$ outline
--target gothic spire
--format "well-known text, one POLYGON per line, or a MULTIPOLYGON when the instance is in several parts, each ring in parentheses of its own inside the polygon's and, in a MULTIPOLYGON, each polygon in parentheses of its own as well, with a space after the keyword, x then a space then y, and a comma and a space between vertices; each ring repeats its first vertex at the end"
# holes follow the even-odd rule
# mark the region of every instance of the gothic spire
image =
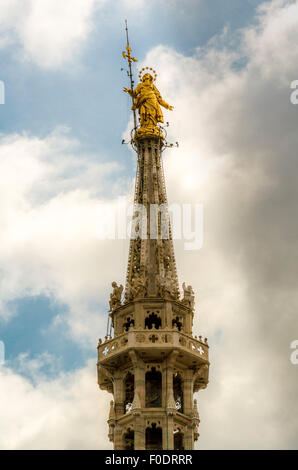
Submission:
POLYGON ((137 297, 157 297, 179 299, 179 291, 172 237, 172 233, 170 224, 162 159, 162 151, 164 144, 163 128, 159 124, 164 122, 161 106, 172 111, 173 107, 164 101, 155 85, 157 74, 152 68, 146 67, 142 68, 139 74, 140 83, 134 89, 131 65, 136 59, 132 57, 128 39, 127 25, 126 24, 127 40, 127 53, 123 52, 123 57, 128 60, 131 89, 123 88, 132 97, 135 128, 133 136, 133 143, 138 155, 138 163, 135 187, 134 211, 125 292, 125 301, 128 302, 137 297), (136 124, 136 110, 138 110, 139 118, 139 125, 136 124))

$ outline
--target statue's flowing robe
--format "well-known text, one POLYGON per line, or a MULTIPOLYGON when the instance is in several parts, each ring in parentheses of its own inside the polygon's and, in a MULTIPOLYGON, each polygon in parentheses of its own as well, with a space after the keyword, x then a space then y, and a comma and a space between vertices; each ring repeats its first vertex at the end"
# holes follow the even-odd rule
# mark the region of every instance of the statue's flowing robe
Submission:
POLYGON ((158 90, 153 84, 149 85, 145 85, 141 82, 134 91, 135 98, 134 101, 134 107, 139 110, 141 125, 151 125, 155 126, 159 122, 164 122, 162 112, 160 106, 168 107, 167 103, 164 102, 158 90))

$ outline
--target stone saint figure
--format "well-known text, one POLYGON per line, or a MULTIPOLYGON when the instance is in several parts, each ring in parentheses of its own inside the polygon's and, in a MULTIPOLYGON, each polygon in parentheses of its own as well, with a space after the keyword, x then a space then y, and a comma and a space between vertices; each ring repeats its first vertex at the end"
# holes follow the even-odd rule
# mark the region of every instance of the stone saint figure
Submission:
POLYGON ((169 110, 173 110, 173 107, 166 103, 162 98, 158 90, 153 83, 154 80, 151 74, 147 73, 142 78, 141 83, 133 90, 125 88, 123 90, 131 95, 134 99, 134 104, 132 109, 138 110, 139 114, 141 128, 139 129, 138 133, 146 134, 159 132, 157 125, 160 122, 164 122, 160 105, 169 110))
POLYGON ((127 288, 125 294, 125 299, 127 303, 137 297, 142 297, 146 296, 146 290, 147 292, 146 285, 146 281, 140 276, 138 276, 134 278, 132 283, 127 282, 127 288))
POLYGON ((182 301, 184 304, 188 304, 193 311, 194 307, 194 292, 192 288, 192 286, 186 286, 185 281, 182 286, 183 288, 184 293, 184 297, 182 300, 182 301))
POLYGON ((110 310, 111 312, 116 308, 121 305, 121 298, 123 290, 123 286, 122 285, 118 286, 116 282, 112 282, 113 291, 110 295, 110 303, 109 301, 110 306, 110 310))

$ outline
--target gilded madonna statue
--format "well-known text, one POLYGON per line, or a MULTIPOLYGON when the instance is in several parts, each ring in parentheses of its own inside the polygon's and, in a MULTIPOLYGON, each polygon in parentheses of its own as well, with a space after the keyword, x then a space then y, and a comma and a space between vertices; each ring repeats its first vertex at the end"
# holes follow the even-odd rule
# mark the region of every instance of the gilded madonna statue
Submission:
POLYGON ((124 88, 124 91, 128 93, 133 99, 133 110, 138 110, 140 123, 140 127, 137 132, 137 136, 160 135, 160 130, 157 124, 164 122, 161 106, 169 110, 173 110, 173 107, 164 101, 160 93, 154 84, 155 79, 150 73, 146 73, 142 76, 139 74, 141 81, 135 89, 124 88))

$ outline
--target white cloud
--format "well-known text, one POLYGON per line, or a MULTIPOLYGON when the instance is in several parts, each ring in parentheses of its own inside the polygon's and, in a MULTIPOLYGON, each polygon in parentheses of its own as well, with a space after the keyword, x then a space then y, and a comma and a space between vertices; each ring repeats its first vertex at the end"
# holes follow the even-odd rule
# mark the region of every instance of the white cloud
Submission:
POLYGON ((288 70, 297 59, 297 48, 295 44, 297 37, 297 24, 298 16, 296 3, 289 0, 275 0, 271 2, 262 4, 259 8, 260 20, 259 29, 251 28, 245 32, 246 37, 248 52, 254 56, 253 64, 257 67, 261 67, 260 71, 264 77, 269 78, 276 74, 280 83, 288 86, 288 70))
MULTIPOLYGON (((112 447, 107 438, 108 426, 101 421, 101 416, 108 416, 110 396, 106 393, 100 393, 97 385, 96 368, 94 362, 89 362, 87 367, 71 374, 63 374, 58 378, 51 381, 40 378, 35 386, 20 375, 13 373, 8 369, 0 366, 0 379, 1 383, 0 392, 0 449, 59 449, 107 449, 112 447)), ((36 360, 33 366, 36 375, 36 360)), ((40 366, 43 362, 43 358, 39 358, 40 366)))
POLYGON ((58 130, 44 139, 21 135, 14 135, 0 139, 0 170, 2 177, 0 188, 1 234, 0 252, 2 279, 0 286, 0 297, 3 308, 0 315, 6 317, 15 312, 8 310, 7 303, 12 299, 33 295, 48 295, 70 308, 67 317, 71 331, 77 339, 88 339, 96 346, 97 336, 105 330, 108 291, 112 280, 118 277, 119 261, 122 262, 121 277, 125 276, 124 267, 127 256, 127 241, 100 240, 97 235, 103 222, 99 215, 99 207, 105 193, 109 192, 110 202, 114 204, 122 187, 121 181, 114 177, 111 183, 111 177, 121 168, 114 162, 99 163, 94 155, 84 155, 77 142, 69 138, 63 130, 58 130), (101 302, 106 305, 102 312, 101 302))
POLYGON ((47 69, 62 67, 77 56, 93 28, 93 17, 96 10, 104 4, 106 0, 66 0, 62 2, 58 0, 2 0, 0 6, 1 23, 0 28, 0 47, 17 42, 21 45, 24 59, 32 61, 41 67, 47 69))
POLYGON ((28 352, 24 353, 20 353, 15 359, 8 363, 8 366, 13 369, 14 372, 25 376, 30 379, 33 383, 39 383, 46 380, 50 376, 56 375, 60 372, 61 368, 61 359, 45 351, 40 354, 36 357, 31 358, 28 352))

